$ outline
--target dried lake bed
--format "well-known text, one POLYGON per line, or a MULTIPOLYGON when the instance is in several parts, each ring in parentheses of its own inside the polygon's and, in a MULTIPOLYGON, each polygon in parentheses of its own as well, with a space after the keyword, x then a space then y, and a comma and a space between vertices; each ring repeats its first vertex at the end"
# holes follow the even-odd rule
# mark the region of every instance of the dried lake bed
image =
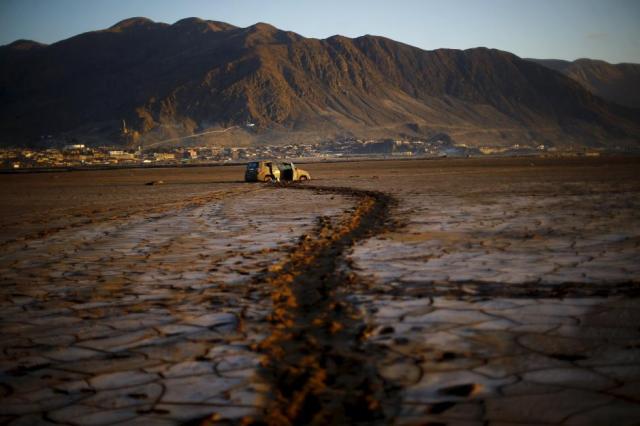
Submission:
POLYGON ((234 422, 253 420, 275 423, 505 424, 638 424, 640 413, 640 160, 634 159, 526 159, 373 161, 307 164, 314 181, 292 187, 243 183, 241 166, 1 175, 0 240, 0 421, 10 424, 180 424, 191 421, 234 422), (162 179, 163 185, 144 185, 162 179))

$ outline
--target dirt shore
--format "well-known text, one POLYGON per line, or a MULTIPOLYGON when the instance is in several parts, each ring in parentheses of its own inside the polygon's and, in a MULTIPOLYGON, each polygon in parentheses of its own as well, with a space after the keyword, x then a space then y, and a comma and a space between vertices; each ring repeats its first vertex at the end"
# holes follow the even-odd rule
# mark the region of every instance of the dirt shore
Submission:
POLYGON ((294 187, 244 183, 242 167, 93 171, 0 176, 0 329, 0 421, 10 424, 163 424, 265 421, 269 423, 492 424, 637 424, 640 420, 640 262, 640 160, 631 158, 561 159, 526 158, 318 163, 305 165, 314 180, 294 187))

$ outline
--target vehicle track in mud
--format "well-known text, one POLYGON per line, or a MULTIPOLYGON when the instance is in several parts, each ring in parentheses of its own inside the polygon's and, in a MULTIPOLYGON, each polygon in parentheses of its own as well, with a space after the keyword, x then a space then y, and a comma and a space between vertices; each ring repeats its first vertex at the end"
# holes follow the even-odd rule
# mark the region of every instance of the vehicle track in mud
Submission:
POLYGON ((350 197, 358 200, 356 206, 337 218, 320 217, 313 233, 301 237, 298 244, 284 261, 271 267, 261 283, 272 287, 273 312, 271 316, 272 334, 256 348, 265 355, 263 378, 272 385, 272 394, 266 410, 266 418, 256 420, 269 424, 385 424, 390 422, 392 411, 396 406, 397 389, 377 374, 376 361, 383 358, 383 348, 365 343, 368 328, 356 311, 339 293, 353 286, 362 285, 364 280, 349 269, 344 255, 346 251, 358 241, 372 236, 394 226, 389 216, 389 209, 395 202, 393 198, 381 192, 338 187, 300 186, 296 185, 288 187, 350 197))

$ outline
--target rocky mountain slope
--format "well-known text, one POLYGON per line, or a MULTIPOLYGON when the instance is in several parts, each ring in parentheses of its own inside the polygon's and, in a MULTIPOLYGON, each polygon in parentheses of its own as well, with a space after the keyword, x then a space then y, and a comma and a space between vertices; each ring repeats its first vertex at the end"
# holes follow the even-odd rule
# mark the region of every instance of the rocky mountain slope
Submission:
POLYGON ((573 80, 543 66, 502 51, 480 48, 462 51, 446 49, 426 51, 385 38, 368 35, 352 39, 336 36, 321 40, 308 38, 261 23, 243 29, 219 22, 189 18, 170 25, 133 17, 108 29, 82 34, 48 46, 22 40, 0 48, 0 145, 41 142, 43 135, 78 139, 89 143, 149 144, 180 136, 237 126, 230 131, 188 140, 192 143, 243 144, 267 142, 314 141, 335 136, 378 137, 427 137, 446 132, 456 143, 501 145, 512 144, 637 144, 639 139, 639 110, 612 104, 590 93, 573 80))
POLYGON ((611 64, 604 61, 587 59, 579 59, 573 62, 560 60, 529 59, 539 64, 563 73, 581 84, 594 94, 611 102, 634 108, 640 108, 640 64, 623 63, 619 64, 611 64))

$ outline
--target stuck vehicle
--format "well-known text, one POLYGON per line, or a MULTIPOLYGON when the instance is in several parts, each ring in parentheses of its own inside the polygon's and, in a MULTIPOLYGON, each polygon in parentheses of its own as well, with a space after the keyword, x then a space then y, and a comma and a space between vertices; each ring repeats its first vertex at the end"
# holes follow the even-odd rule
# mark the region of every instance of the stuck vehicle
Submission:
POLYGON ((285 162, 278 164, 272 161, 256 161, 247 163, 245 174, 245 181, 250 182, 269 182, 292 181, 301 181, 310 180, 310 174, 305 170, 299 168, 290 162, 285 162))
POLYGON ((280 170, 274 162, 270 161, 256 161, 247 163, 245 174, 245 182, 269 182, 280 181, 280 177, 281 175, 280 170))
POLYGON ((303 181, 310 180, 310 175, 307 171, 296 166, 291 162, 283 162, 280 167, 280 176, 281 180, 288 181, 303 181))

